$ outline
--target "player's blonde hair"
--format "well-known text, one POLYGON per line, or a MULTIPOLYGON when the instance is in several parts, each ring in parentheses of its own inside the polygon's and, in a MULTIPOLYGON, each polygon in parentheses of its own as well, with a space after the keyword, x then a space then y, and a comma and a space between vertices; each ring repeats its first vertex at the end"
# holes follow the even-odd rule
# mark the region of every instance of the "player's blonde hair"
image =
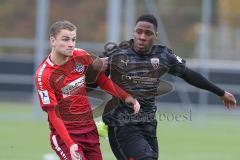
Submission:
POLYGON ((77 29, 77 27, 75 25, 68 21, 64 20, 65 21, 58 21, 52 24, 49 31, 49 36, 56 37, 56 35, 58 35, 61 30, 65 29, 71 31, 76 31, 77 29))

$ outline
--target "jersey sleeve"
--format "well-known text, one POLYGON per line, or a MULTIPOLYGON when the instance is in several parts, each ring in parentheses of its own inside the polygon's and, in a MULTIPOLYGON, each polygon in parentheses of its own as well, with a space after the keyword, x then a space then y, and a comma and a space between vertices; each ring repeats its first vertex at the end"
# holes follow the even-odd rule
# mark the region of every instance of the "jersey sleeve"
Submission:
POLYGON ((51 110, 53 111, 48 111, 49 119, 49 120, 52 124, 53 126, 56 130, 60 136, 63 140, 66 145, 70 148, 70 146, 74 144, 74 142, 71 138, 62 120, 59 118, 58 117, 55 112, 55 110, 51 110))
POLYGON ((175 76, 181 76, 183 73, 184 75, 184 73, 186 69, 186 61, 180 57, 175 54, 174 54, 172 50, 168 48, 166 48, 168 63, 169 71, 167 72, 175 76))
POLYGON ((57 105, 57 100, 54 91, 50 85, 48 78, 43 75, 41 76, 38 74, 40 73, 36 74, 35 80, 37 92, 41 108, 45 111, 52 110, 53 110, 56 105, 57 105))
POLYGON ((98 76, 97 83, 102 89, 106 91, 110 94, 116 97, 122 99, 120 100, 125 100, 126 98, 130 96, 130 94, 129 94, 122 89, 110 79, 103 73, 102 73, 98 76))

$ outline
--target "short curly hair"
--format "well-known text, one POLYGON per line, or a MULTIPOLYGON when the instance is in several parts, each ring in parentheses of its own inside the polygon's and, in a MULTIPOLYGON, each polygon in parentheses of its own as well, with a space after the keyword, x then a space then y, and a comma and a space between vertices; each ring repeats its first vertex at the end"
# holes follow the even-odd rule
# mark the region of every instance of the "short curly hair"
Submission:
POLYGON ((149 22, 149 23, 153 24, 154 27, 157 32, 158 24, 158 23, 154 15, 150 14, 144 14, 140 16, 139 16, 137 20, 136 19, 136 24, 141 21, 149 22))

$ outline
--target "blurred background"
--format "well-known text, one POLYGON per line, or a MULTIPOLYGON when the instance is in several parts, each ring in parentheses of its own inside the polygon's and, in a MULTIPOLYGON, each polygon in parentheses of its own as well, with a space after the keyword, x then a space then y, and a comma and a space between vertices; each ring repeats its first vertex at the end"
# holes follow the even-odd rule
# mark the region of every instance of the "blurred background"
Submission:
MULTIPOLYGON (((158 33, 158 43, 172 48, 175 53, 187 61, 187 66, 201 73, 210 80, 219 86, 233 93, 238 100, 240 96, 239 80, 240 76, 240 0, 234 0, 113 0, 32 0, 0 0, 0 136, 0 160, 52 160, 56 159, 50 147, 48 140, 48 127, 46 116, 41 110, 35 95, 33 79, 36 68, 45 57, 49 54, 48 29, 51 24, 59 20, 69 20, 78 27, 77 47, 83 48, 93 54, 98 55, 102 53, 104 44, 109 41, 118 42, 131 38, 136 18, 143 13, 151 13, 155 15, 159 24, 158 33)), ((159 119, 158 133, 160 148, 160 156, 162 160, 196 160, 200 159, 223 160, 237 160, 240 156, 239 152, 240 148, 240 112, 239 108, 233 111, 226 110, 218 97, 211 93, 197 89, 177 78, 168 75, 163 78, 173 83, 176 89, 169 94, 161 96, 156 99, 159 112, 171 117, 165 119, 159 119), (186 114, 192 117, 186 121, 177 121, 170 116, 186 114)), ((107 139, 101 139, 102 148, 104 159, 114 160, 107 139)), ((107 97, 103 92, 101 96, 90 93, 92 104, 96 107, 102 96, 107 97)))

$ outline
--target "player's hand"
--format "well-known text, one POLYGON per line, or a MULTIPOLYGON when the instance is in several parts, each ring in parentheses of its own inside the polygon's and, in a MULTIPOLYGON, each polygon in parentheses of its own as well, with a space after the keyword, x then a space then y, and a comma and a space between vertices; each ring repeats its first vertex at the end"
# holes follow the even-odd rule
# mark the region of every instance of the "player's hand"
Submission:
POLYGON ((134 114, 137 114, 138 113, 140 109, 140 105, 138 101, 131 96, 130 96, 125 99, 125 103, 126 103, 131 106, 134 111, 134 114))
POLYGON ((76 144, 72 144, 74 145, 71 145, 70 149, 71 159, 74 160, 79 160, 80 159, 80 155, 77 151, 78 149, 78 145, 76 144))
POLYGON ((230 93, 226 91, 225 91, 224 95, 220 97, 223 101, 225 106, 226 107, 231 110, 232 109, 236 108, 236 106, 237 102, 234 96, 235 95, 233 95, 230 93))

